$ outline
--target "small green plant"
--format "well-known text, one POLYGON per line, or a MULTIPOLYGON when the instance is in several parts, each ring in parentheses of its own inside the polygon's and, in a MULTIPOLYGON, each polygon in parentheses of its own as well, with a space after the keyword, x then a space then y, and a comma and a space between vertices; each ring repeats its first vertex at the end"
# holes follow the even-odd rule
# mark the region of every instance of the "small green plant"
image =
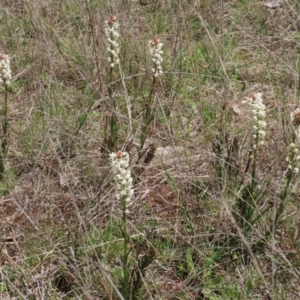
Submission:
POLYGON ((279 194, 280 203, 275 215, 273 226, 274 226, 273 230, 275 230, 278 224, 280 217, 284 210, 286 199, 288 195, 288 191, 291 183, 294 178, 296 178, 299 172, 300 150, 299 151, 300 145, 300 111, 298 107, 294 112, 292 112, 290 116, 291 122, 294 128, 293 132, 292 130, 291 142, 288 147, 288 153, 286 159, 288 163, 288 169, 283 188, 279 194))
POLYGON ((142 283, 142 277, 144 274, 146 269, 152 262, 155 256, 155 252, 152 246, 147 243, 148 242, 141 241, 137 243, 132 243, 128 227, 127 215, 129 214, 132 203, 132 199, 134 194, 133 185, 133 179, 129 167, 129 157, 128 153, 119 151, 119 152, 110 154, 110 159, 113 171, 116 188, 116 198, 120 201, 122 210, 122 219, 120 223, 121 232, 123 240, 121 257, 122 267, 122 275, 120 281, 121 289, 121 293, 125 300, 137 299, 137 295, 139 294, 142 283), (133 256, 133 251, 135 251, 136 259, 133 256))
MULTIPOLYGON (((258 204, 264 194, 261 190, 258 183, 257 169, 259 148, 264 145, 265 141, 264 141, 266 133, 265 129, 267 124, 265 120, 266 113, 261 93, 256 93, 245 99, 245 101, 251 106, 252 112, 253 125, 252 129, 253 139, 253 143, 250 152, 249 161, 247 165, 250 166, 251 161, 252 163, 251 168, 252 166, 251 177, 248 183, 244 183, 241 188, 240 192, 240 196, 238 199, 238 207, 239 219, 241 227, 245 229, 249 229, 252 225, 260 219, 263 214, 260 212, 256 213, 258 208, 259 204, 258 204)), ((271 208, 269 206, 267 210, 271 208)))
POLYGON ((5 170, 5 157, 7 154, 7 150, 8 128, 8 87, 10 83, 11 77, 10 60, 9 56, 4 54, 0 54, 0 85, 4 86, 4 100, 2 114, 2 124, 3 136, 1 140, 0 151, 1 151, 0 156, 0 178, 2 178, 5 170))
MULTIPOLYGON (((253 143, 246 169, 247 172, 252 167, 251 177, 248 183, 241 186, 237 203, 238 203, 239 222, 242 228, 246 231, 259 221, 262 217, 273 208, 272 204, 267 204, 265 208, 261 209, 259 203, 267 193, 267 189, 266 187, 270 178, 269 176, 263 183, 259 178, 257 168, 259 164, 258 154, 260 150, 259 148, 265 143, 264 139, 266 134, 265 130, 267 125, 265 121, 265 106, 262 101, 262 93, 257 93, 246 99, 252 108, 253 126, 253 143)), ((300 110, 298 109, 291 113, 291 122, 295 128, 292 133, 290 145, 288 147, 288 153, 286 159, 288 163, 288 169, 285 177, 283 186, 277 195, 280 202, 274 217, 272 217, 272 225, 266 236, 266 237, 277 228, 282 214, 283 213, 291 182, 299 172, 299 164, 300 156, 299 154, 300 138, 299 122, 300 118, 300 110)))
POLYGON ((129 168, 129 157, 128 153, 124 152, 118 152, 116 153, 111 153, 110 157, 116 184, 116 197, 121 203, 123 215, 121 224, 123 240, 123 253, 122 258, 123 272, 121 280, 121 287, 122 294, 125 300, 130 300, 130 272, 131 264, 129 259, 130 251, 129 245, 130 241, 130 236, 128 232, 127 223, 127 214, 129 213, 129 209, 132 203, 133 192, 133 188, 132 186, 133 182, 129 168))

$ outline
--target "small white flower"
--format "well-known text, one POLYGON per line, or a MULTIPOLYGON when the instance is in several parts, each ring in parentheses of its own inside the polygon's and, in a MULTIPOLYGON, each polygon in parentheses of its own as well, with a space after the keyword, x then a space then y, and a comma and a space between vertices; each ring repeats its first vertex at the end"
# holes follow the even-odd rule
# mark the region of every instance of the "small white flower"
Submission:
POLYGON ((258 130, 258 133, 260 137, 264 138, 266 134, 267 133, 263 130, 258 130))
POLYGON ((127 195, 127 191, 123 189, 124 190, 122 190, 118 193, 122 196, 120 197, 125 196, 127 195))

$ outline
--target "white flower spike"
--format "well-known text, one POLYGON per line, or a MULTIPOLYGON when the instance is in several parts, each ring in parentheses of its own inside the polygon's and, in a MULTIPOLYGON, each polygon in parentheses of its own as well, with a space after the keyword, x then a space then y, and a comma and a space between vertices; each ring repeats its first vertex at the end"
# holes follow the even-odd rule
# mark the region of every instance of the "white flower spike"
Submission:
POLYGON ((163 73, 162 65, 163 59, 162 55, 163 53, 162 49, 163 43, 160 42, 160 39, 156 38, 154 38, 149 41, 149 45, 150 53, 152 57, 153 64, 152 73, 154 77, 158 77, 162 75, 163 73))
POLYGON ((110 64, 110 67, 113 68, 120 62, 119 57, 120 48, 119 47, 119 41, 118 43, 119 38, 119 34, 118 30, 119 28, 119 24, 117 21, 117 17, 113 15, 112 14, 106 22, 105 20, 105 33, 107 40, 107 50, 109 54, 108 58, 107 58, 110 64))
POLYGON ((265 105, 263 104, 262 93, 256 93, 246 98, 246 102, 251 106, 252 110, 252 117, 254 121, 253 130, 253 134, 254 144, 252 148, 257 149, 258 145, 263 145, 264 143, 264 139, 266 135, 266 131, 265 131, 267 124, 264 119, 265 119, 266 114, 265 109, 265 105))
POLYGON ((2 54, 0 52, 0 85, 8 85, 10 84, 11 76, 10 62, 10 58, 8 55, 2 54))
POLYGON ((126 213, 127 215, 129 212, 129 208, 132 204, 132 198, 134 193, 133 186, 133 181, 129 167, 129 156, 127 152, 123 152, 119 151, 119 152, 110 154, 110 158, 113 172, 117 190, 116 195, 117 200, 121 200, 126 213))

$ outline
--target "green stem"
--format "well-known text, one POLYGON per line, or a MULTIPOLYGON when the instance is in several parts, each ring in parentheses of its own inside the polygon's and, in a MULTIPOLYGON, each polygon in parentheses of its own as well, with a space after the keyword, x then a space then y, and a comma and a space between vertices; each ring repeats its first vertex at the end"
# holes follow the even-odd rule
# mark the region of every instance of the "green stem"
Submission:
POLYGON ((113 67, 110 67, 109 78, 110 85, 109 86, 108 90, 108 94, 110 101, 110 105, 109 110, 108 108, 110 114, 108 123, 109 123, 109 129, 110 127, 109 133, 109 137, 107 133, 108 127, 108 126, 105 126, 104 140, 104 144, 106 148, 110 151, 115 151, 118 132, 118 121, 116 115, 116 111, 117 107, 116 102, 113 96, 112 81, 113 83, 113 67))
POLYGON ((255 144, 256 148, 254 149, 253 150, 253 163, 251 177, 251 182, 249 190, 249 195, 247 201, 246 215, 247 214, 246 220, 250 223, 252 224, 252 217, 254 213, 255 207, 255 200, 254 198, 256 197, 255 192, 257 183, 256 176, 257 156, 258 139, 257 141, 256 139, 255 144))
POLYGON ((140 139, 139 160, 143 154, 143 152, 142 152, 148 133, 150 124, 154 118, 153 108, 155 89, 156 83, 156 79, 157 78, 153 77, 152 87, 150 92, 149 93, 148 101, 147 101, 144 115, 143 120, 143 126, 140 139))
MULTIPOLYGON (((280 200, 280 204, 278 209, 276 211, 275 217, 273 225, 274 227, 273 231, 275 230, 278 224, 279 219, 284 209, 284 204, 285 200, 287 197, 289 187, 291 182, 293 178, 293 173, 295 166, 295 162, 297 161, 296 156, 297 154, 294 153, 293 149, 289 151, 291 151, 291 155, 290 159, 292 166, 288 171, 286 181, 284 188, 279 195, 280 200)), ((292 142, 298 144, 296 141, 296 134, 294 133, 292 138, 292 142)))
POLYGON ((6 84, 5 87, 5 92, 3 110, 3 119, 2 123, 3 133, 3 138, 1 142, 1 146, 0 163, 0 179, 2 179, 5 169, 4 160, 7 153, 7 145, 8 125, 8 88, 6 84))
POLYGON ((253 216, 255 208, 255 204, 254 197, 256 197, 255 192, 257 182, 256 179, 256 175, 257 153, 257 148, 258 142, 257 138, 254 142, 255 148, 252 148, 252 160, 253 162, 251 176, 251 181, 249 187, 248 185, 244 186, 244 188, 240 199, 241 203, 240 211, 241 219, 240 217, 242 227, 243 227, 245 232, 248 231, 253 223, 253 216))
POLYGON ((278 209, 276 212, 274 223, 274 226, 277 227, 279 219, 284 209, 284 202, 287 196, 288 190, 289 187, 292 179, 293 174, 292 170, 287 171, 289 172, 287 176, 287 180, 283 191, 282 192, 279 196, 280 200, 280 204, 278 209))
POLYGON ((256 184, 257 181, 256 180, 256 171, 257 157, 257 153, 258 141, 255 141, 255 145, 256 147, 257 148, 253 149, 253 164, 251 178, 251 183, 250 192, 252 196, 255 190, 256 184))
POLYGON ((123 200, 123 227, 123 237, 124 241, 123 248, 123 259, 122 257, 123 263, 123 271, 122 294, 125 300, 129 300, 130 298, 130 277, 128 261, 129 252, 128 248, 129 242, 129 236, 127 230, 127 221, 126 206, 126 202, 124 198, 123 200))

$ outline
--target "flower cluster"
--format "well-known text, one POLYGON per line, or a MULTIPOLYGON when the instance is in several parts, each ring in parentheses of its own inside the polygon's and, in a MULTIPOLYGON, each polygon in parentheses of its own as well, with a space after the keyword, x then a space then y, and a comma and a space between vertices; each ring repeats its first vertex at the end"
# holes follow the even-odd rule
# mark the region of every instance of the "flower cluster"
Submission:
POLYGON ((300 110, 297 108, 295 111, 290 114, 291 121, 295 128, 294 130, 292 143, 289 145, 288 150, 288 155, 286 159, 288 163, 288 167, 292 172, 296 174, 299 173, 299 167, 298 167, 300 159, 300 153, 299 149, 300 145, 300 110))
POLYGON ((299 171, 298 163, 300 159, 300 155, 298 146, 294 143, 291 143, 288 148, 288 155, 286 158, 286 159, 288 163, 288 169, 289 169, 294 173, 296 174, 300 172, 299 171))
POLYGON ((9 56, 4 54, 1 54, 0 52, 0 85, 4 84, 5 85, 9 85, 10 83, 11 77, 10 60, 9 56))
POLYGON ((127 152, 123 152, 119 151, 119 152, 110 154, 110 158, 117 190, 116 197, 117 199, 122 201, 123 207, 126 214, 130 213, 129 212, 129 208, 132 204, 132 198, 134 193, 133 188, 133 181, 129 167, 129 156, 127 152))
POLYGON ((162 75, 163 73, 162 66, 163 58, 162 56, 163 52, 161 49, 163 45, 158 38, 153 38, 153 39, 149 41, 149 45, 150 53, 152 57, 153 64, 152 73, 154 77, 158 77, 162 75))
POLYGON ((119 31, 118 33, 119 24, 116 17, 117 16, 111 15, 107 21, 105 21, 105 33, 107 40, 107 50, 109 53, 108 60, 112 69, 114 66, 120 62, 119 57, 119 53, 120 51, 118 39, 119 39, 119 31))
POLYGON ((264 144, 264 140, 266 133, 265 128, 266 130, 266 121, 264 120, 266 115, 265 109, 265 105, 263 104, 262 95, 261 93, 256 93, 246 98, 247 103, 248 102, 252 109, 252 114, 254 123, 253 128, 253 132, 254 144, 252 148, 257 149, 258 145, 262 145, 264 144))
POLYGON ((290 114, 290 116, 292 123, 294 127, 294 138, 293 136, 294 142, 298 145, 296 146, 300 147, 300 109, 298 108, 296 108, 296 110, 290 114))

